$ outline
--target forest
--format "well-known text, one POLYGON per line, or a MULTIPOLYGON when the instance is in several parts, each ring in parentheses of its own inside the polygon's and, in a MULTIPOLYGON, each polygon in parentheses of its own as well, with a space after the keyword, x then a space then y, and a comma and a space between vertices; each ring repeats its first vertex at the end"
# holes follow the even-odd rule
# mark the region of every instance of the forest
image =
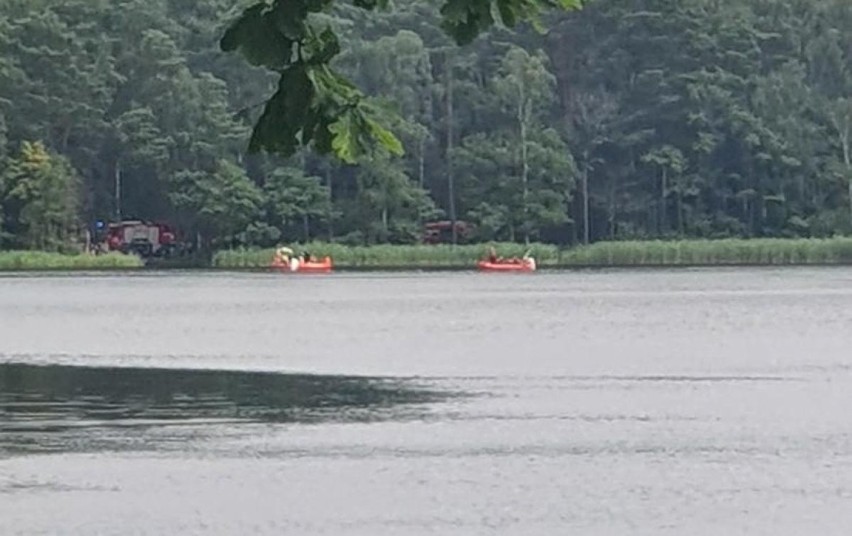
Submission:
POLYGON ((338 32, 342 51, 334 62, 368 97, 406 150, 401 157, 382 149, 360 156, 352 163, 304 150, 289 157, 247 151, 253 126, 278 82, 275 75, 219 48, 223 33, 247 4, 238 0, 0 0, 0 249, 64 250, 78 243, 94 221, 133 218, 167 221, 208 248, 267 247, 282 242, 323 240, 355 245, 419 243, 425 222, 449 219, 470 223, 469 241, 541 242, 564 245, 610 240, 755 237, 827 237, 852 232, 852 4, 847 0, 587 0, 582 10, 548 13, 539 30, 528 25, 494 29, 460 48, 441 29, 440 3, 430 0, 396 0, 389 9, 370 12, 342 2, 313 20, 338 32))

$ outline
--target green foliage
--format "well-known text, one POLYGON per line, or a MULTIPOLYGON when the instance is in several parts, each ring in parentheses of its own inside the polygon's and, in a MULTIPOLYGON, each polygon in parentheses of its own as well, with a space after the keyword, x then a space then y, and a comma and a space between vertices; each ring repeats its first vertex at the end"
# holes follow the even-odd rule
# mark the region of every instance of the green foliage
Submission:
POLYGON ((331 211, 330 194, 327 187, 322 185, 319 177, 305 175, 301 168, 283 167, 273 170, 265 181, 263 201, 266 210, 266 221, 271 222, 274 231, 268 234, 269 238, 275 237, 275 242, 279 236, 296 236, 301 235, 304 240, 311 240, 311 222, 324 221, 331 211))
MULTIPOLYGON (((330 64, 341 50, 337 34, 329 25, 322 29, 310 15, 331 9, 334 0, 265 0, 246 9, 227 29, 220 44, 223 51, 240 51, 251 64, 265 67, 280 74, 279 89, 268 101, 262 115, 256 124, 250 145, 251 150, 265 150, 287 156, 294 154, 298 148, 311 146, 321 154, 332 152, 345 163, 355 163, 359 157, 370 152, 374 143, 396 155, 402 155, 402 145, 394 134, 381 125, 374 110, 365 104, 364 94, 330 68, 330 64)), ((444 29, 460 44, 466 44, 495 23, 492 13, 495 3, 490 0, 447 0, 441 10, 444 29)), ((510 27, 523 20, 536 20, 543 10, 559 6, 565 9, 579 8, 579 0, 497 0, 496 4, 503 23, 510 27)), ((354 5, 366 9, 387 6, 387 1, 359 0, 354 5)))
POLYGON ((199 232, 208 240, 218 239, 224 243, 238 241, 237 235, 247 228, 258 216, 262 198, 260 190, 250 181, 241 168, 223 160, 210 172, 199 171, 195 172, 185 171, 177 173, 170 184, 171 191, 170 198, 175 207, 184 213, 184 221, 189 222, 189 226, 199 232))
POLYGON ((620 266, 737 265, 786 265, 851 263, 852 259, 852 238, 832 238, 828 239, 763 239, 689 240, 679 241, 603 242, 570 250, 562 254, 561 263, 566 266, 620 266))
POLYGON ((478 35, 487 30, 495 23, 494 15, 495 7, 502 23, 511 28, 522 21, 527 21, 537 24, 543 11, 555 8, 561 8, 567 10, 578 9, 582 3, 578 0, 497 0, 493 2, 489 0, 446 0, 441 9, 443 20, 442 26, 453 39, 459 44, 470 44, 478 35))
MULTIPOLYGON (((561 250, 549 245, 533 244, 529 248, 515 243, 494 243, 499 255, 507 257, 521 256, 528 250, 542 267, 596 267, 762 265, 852 264, 852 238, 833 238, 828 239, 750 239, 601 242, 593 245, 561 250)), ((295 251, 308 250, 314 257, 331 256, 336 266, 343 268, 474 268, 477 260, 485 256, 487 249, 484 245, 452 246, 348 246, 318 242, 293 246, 295 251)), ((227 269, 246 268, 263 269, 269 267, 274 249, 240 249, 220 251, 213 258, 214 267, 227 269)))
POLYGON ((417 224, 436 215, 435 205, 424 190, 420 188, 388 157, 377 156, 363 162, 356 177, 358 192, 353 212, 358 219, 358 225, 366 243, 390 242, 395 243, 409 243, 418 241, 420 231, 417 224))
MULTIPOLYGON (((227 30, 221 41, 223 51, 239 50, 252 63, 280 73, 278 90, 267 102, 262 114, 256 123, 249 147, 253 151, 265 150, 285 156, 292 156, 298 148, 311 146, 324 155, 332 151, 344 162, 353 163, 376 142, 394 154, 402 155, 402 146, 398 139, 374 119, 375 114, 365 101, 364 95, 345 79, 331 69, 329 64, 340 51, 338 37, 329 26, 321 30, 309 22, 308 15, 329 8, 331 0, 276 0, 271 3, 263 2, 248 8, 227 30)), ((372 3, 362 7, 375 7, 372 3)))
POLYGON ((72 168, 64 158, 49 154, 43 144, 24 142, 18 157, 7 160, 0 174, 0 215, 5 216, 0 237, 5 236, 10 246, 48 251, 56 251, 69 244, 76 229, 77 209, 79 201, 79 181, 72 168))
MULTIPOLYGON (((301 246, 297 245, 293 246, 294 251, 308 250, 315 257, 331 256, 335 266, 342 268, 474 268, 476 261, 485 257, 488 251, 485 245, 450 246, 446 245, 390 245, 356 246, 316 242, 301 246)), ((247 268, 264 269, 269 267, 274 253, 274 249, 239 249, 217 252, 212 261, 215 268, 247 268)), ((514 243, 496 243, 494 245, 502 257, 521 257, 529 250, 540 265, 557 265, 560 258, 560 252, 557 247, 541 244, 533 244, 528 247, 514 243)))
POLYGON ((100 270, 141 268, 143 264, 140 258, 133 255, 125 255, 117 253, 102 255, 68 254, 52 253, 37 251, 1 251, 0 256, 0 271, 68 270, 100 270))
POLYGON ((73 249, 95 219, 134 217, 173 222, 192 243, 199 232, 204 247, 271 246, 280 241, 326 240, 353 244, 412 243, 422 239, 424 222, 454 217, 474 224, 474 240, 551 242, 562 245, 609 240, 831 237, 852 232, 852 3, 840 0, 782 2, 719 0, 657 1, 599 0, 565 12, 576 3, 509 0, 385 1, 271 0, 261 2, 145 0, 9 2, 0 20, 0 178, 3 247, 73 249), (9 197, 11 174, 21 177, 19 149, 28 140, 40 140, 54 164, 34 182, 67 199, 26 197, 9 197), (544 36, 527 23, 551 7, 544 36), (243 55, 221 53, 220 46, 243 55))

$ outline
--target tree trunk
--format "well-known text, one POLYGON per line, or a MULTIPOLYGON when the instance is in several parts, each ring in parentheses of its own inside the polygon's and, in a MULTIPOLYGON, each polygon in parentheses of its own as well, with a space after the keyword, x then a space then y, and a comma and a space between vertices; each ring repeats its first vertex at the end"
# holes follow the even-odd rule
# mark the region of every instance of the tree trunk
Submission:
POLYGON ((520 134, 521 150, 521 170, 522 192, 522 221, 524 237, 524 243, 528 246, 530 242, 528 214, 528 196, 529 194, 528 181, 529 172, 527 142, 527 119, 529 115, 523 83, 518 84, 518 117, 520 134))
POLYGON ((852 224, 852 150, 850 147, 850 126, 847 121, 840 133, 840 139, 843 156, 843 160, 846 172, 847 184, 849 198, 850 220, 852 224))
POLYGON ((662 165, 661 174, 660 211, 659 232, 660 235, 665 234, 667 227, 666 194, 667 184, 667 167, 662 165))
POLYGON ((333 219, 333 197, 332 184, 331 167, 329 164, 325 170, 326 184, 328 192, 328 200, 326 218, 327 216, 328 234, 329 242, 333 242, 334 238, 333 219))
POLYGON ((576 60, 578 48, 576 43, 577 39, 572 24, 562 21, 552 28, 553 31, 548 32, 548 40, 545 49, 548 55, 556 77, 559 100, 567 128, 571 129, 575 112, 575 98, 573 85, 576 80, 576 60))
POLYGON ((446 151, 447 165, 448 197, 448 207, 452 230, 452 243, 454 246, 458 242, 456 219, 457 220, 455 201, 455 192, 453 162, 452 158, 453 146, 453 124, 454 120, 453 99, 453 60, 448 52, 445 67, 446 85, 446 109, 447 131, 446 151))
POLYGON ((310 231, 309 216, 306 212, 302 215, 303 219, 303 223, 304 239, 306 243, 310 241, 310 231))
POLYGON ((121 221, 122 217, 121 198, 121 189, 122 185, 121 176, 121 165, 120 160, 116 160, 114 168, 114 206, 116 221, 121 221))
POLYGON ((852 224, 852 147, 850 147, 850 137, 852 137, 852 102, 847 99, 838 101, 838 109, 831 111, 830 119, 837 133, 839 142, 841 147, 843 161, 847 183, 847 187, 849 198, 850 221, 852 224))
MULTIPOLYGON (((589 200, 588 177, 589 168, 587 164, 584 164, 583 168, 582 177, 583 212, 583 243, 587 245, 590 243, 590 219, 589 210, 590 204, 589 200)), ((589 155, 586 155, 585 160, 587 161, 589 155)))
POLYGON ((614 185, 611 185, 609 192, 609 200, 608 215, 609 231, 610 239, 613 240, 616 238, 616 230, 615 226, 616 214, 616 204, 615 199, 616 189, 614 185))
POLYGON ((419 151, 418 174, 418 182, 421 189, 425 188, 424 187, 425 181, 425 155, 426 137, 424 133, 419 141, 419 151))
POLYGON ((850 201, 849 200, 850 206, 850 220, 852 223, 852 173, 850 173, 850 171, 848 167, 847 168, 848 193, 850 201))
POLYGON ((61 128, 61 133, 59 143, 59 152, 64 154, 67 150, 73 123, 70 119, 63 120, 63 125, 61 128))

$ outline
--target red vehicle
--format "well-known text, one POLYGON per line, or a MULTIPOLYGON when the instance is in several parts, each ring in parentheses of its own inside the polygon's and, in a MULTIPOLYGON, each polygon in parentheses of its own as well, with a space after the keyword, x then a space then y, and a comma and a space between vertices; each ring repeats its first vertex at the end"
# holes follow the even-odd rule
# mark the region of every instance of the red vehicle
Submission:
MULTIPOLYGON (((452 243, 452 236, 453 226, 452 222, 448 220, 432 222, 424 224, 423 243, 429 244, 452 243)), ((473 232, 473 228, 469 223, 462 221, 455 221, 456 235, 458 242, 464 242, 469 239, 473 232)))
POLYGON ((174 229, 167 224, 136 220, 127 220, 108 224, 106 236, 107 247, 109 251, 119 251, 125 253, 134 253, 144 258, 153 256, 158 257, 171 255, 177 249, 176 233, 174 229))

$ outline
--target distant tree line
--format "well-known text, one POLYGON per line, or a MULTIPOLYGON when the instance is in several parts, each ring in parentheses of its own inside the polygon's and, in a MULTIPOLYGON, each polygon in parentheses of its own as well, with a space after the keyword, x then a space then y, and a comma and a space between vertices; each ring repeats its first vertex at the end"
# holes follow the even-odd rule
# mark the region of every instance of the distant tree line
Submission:
POLYGON ((303 151, 289 158, 247 152, 249 136, 263 104, 276 89, 277 77, 217 48, 220 37, 245 4, 228 0, 0 0, 0 248, 59 249, 69 246, 92 221, 131 217, 167 220, 211 247, 273 244, 280 241, 327 239, 353 243, 416 243, 426 220, 457 219, 475 224, 474 239, 568 243, 660 237, 725 237, 824 236, 852 232, 852 2, 839 0, 589 0, 582 11, 552 14, 544 23, 548 31, 497 29, 460 49, 443 33, 437 2, 400 0, 388 11, 368 12, 343 4, 314 21, 334 27, 343 47, 335 65, 368 94, 406 150, 402 158, 382 149, 357 157, 358 166, 303 151))

